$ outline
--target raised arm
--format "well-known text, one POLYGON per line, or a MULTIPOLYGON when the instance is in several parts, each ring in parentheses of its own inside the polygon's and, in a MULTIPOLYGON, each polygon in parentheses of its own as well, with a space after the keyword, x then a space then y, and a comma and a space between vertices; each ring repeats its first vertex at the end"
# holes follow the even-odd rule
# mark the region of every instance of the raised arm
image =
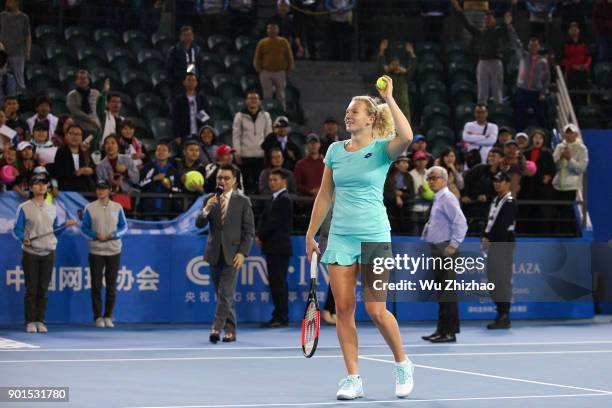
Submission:
POLYGON ((389 142, 387 146, 387 153, 390 159, 394 160, 408 148, 412 142, 413 136, 413 132, 409 122, 397 104, 393 97, 393 86, 392 79, 386 75, 384 77, 387 82, 387 87, 383 90, 378 89, 380 96, 386 101, 392 115, 396 131, 396 137, 389 142))

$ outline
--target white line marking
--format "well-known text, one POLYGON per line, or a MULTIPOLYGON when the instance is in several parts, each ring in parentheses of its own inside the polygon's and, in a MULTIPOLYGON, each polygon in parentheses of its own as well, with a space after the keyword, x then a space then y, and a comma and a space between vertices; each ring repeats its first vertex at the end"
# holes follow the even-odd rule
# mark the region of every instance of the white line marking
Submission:
POLYGON ((34 345, 5 338, 0 338, 0 350, 13 351, 20 351, 15 349, 20 348, 34 349, 40 347, 38 346, 34 346, 34 345))
MULTIPOLYGON (((85 359, 43 359, 21 360, 0 360, 0 364, 5 363, 36 363, 40 362, 45 363, 50 362, 54 363, 67 362, 115 362, 158 361, 187 361, 210 360, 263 360, 286 359, 301 359, 304 357, 300 355, 280 356, 275 355, 271 356, 211 356, 189 357, 162 357, 140 358, 107 358, 85 359)), ((558 351, 539 351, 509 352, 455 353, 451 352, 447 353, 409 353, 409 357, 448 357, 471 356, 505 356, 528 355, 586 354, 612 353, 612 350, 560 350, 558 351)), ((360 355, 361 358, 371 358, 390 357, 390 354, 369 354, 365 355, 360 355)), ((319 354, 315 358, 342 358, 342 355, 323 355, 319 354)))
MULTIPOLYGON (((597 392, 612 395, 612 391, 586 388, 553 383, 522 379, 513 377, 509 377, 493 375, 470 371, 452 369, 416 364, 414 366, 434 370, 450 372, 465 374, 483 377, 499 379, 533 384, 550 386, 592 392, 597 392)), ((358 356, 362 359, 394 364, 394 361, 368 357, 358 356)))
MULTIPOLYGON (((280 347, 270 346, 222 347, 176 347, 110 348, 67 348, 15 350, 0 350, 0 353, 5 352, 93 352, 146 351, 202 351, 206 350, 217 351, 240 350, 290 350, 299 349, 299 346, 284 346, 280 347)), ((611 340, 603 340, 599 341, 587 341, 575 342, 571 341, 549 342, 516 342, 494 343, 465 343, 443 344, 405 344, 404 347, 409 348, 434 348, 438 347, 442 348, 469 347, 492 347, 515 346, 536 346, 565 345, 612 344, 611 340)), ((376 348, 388 348, 386 344, 378 345, 360 345, 359 349, 376 348)), ((340 349, 340 346, 318 346, 317 349, 340 349)))
POLYGON ((127 407, 128 408, 225 408, 272 407, 295 406, 316 406, 339 405, 353 405, 358 404, 362 405, 379 404, 383 403, 388 404, 405 404, 431 402, 450 402, 471 401, 504 400, 529 399, 565 398, 596 397, 607 396, 609 395, 598 393, 589 393, 587 394, 568 394, 546 395, 501 396, 495 397, 474 397, 452 398, 422 399, 406 399, 384 400, 367 400, 323 402, 299 403, 280 403, 242 404, 220 405, 192 405, 170 406, 157 406, 127 407))

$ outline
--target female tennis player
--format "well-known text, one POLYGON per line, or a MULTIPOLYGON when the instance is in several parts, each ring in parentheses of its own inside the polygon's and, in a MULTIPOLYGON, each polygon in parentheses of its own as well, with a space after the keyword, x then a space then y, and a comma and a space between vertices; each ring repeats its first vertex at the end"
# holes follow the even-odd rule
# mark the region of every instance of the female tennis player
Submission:
MULTIPOLYGON (((334 190, 336 195, 327 249, 320 261, 328 265, 332 290, 336 302, 337 322, 337 334, 348 374, 340 383, 336 398, 345 400, 363 397, 362 381, 358 369, 358 342, 354 315, 356 304, 355 292, 361 257, 361 242, 391 242, 389 221, 383 202, 383 187, 389 165, 410 146, 413 134, 410 124, 393 98, 393 85, 390 77, 384 76, 388 86, 379 92, 386 103, 380 105, 370 96, 358 96, 353 98, 346 111, 345 120, 346 129, 351 135, 350 140, 335 142, 329 148, 324 160, 325 166, 322 183, 315 201, 306 238, 306 251, 309 261, 313 251, 319 252, 318 245, 314 238, 331 206, 334 190)), ((386 302, 365 302, 366 309, 392 351, 395 361, 396 397, 405 397, 412 391, 414 366, 404 353, 398 324, 395 318, 386 308, 386 302)))

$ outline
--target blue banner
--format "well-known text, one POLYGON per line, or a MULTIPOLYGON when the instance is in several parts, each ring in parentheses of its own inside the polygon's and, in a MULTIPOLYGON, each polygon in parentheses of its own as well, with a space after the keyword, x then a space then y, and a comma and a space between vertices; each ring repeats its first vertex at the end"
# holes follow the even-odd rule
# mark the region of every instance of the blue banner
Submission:
MULTIPOLYGON (((187 235, 132 235, 125 236, 117 285, 118 291, 114 317, 117 322, 209 322, 214 315, 215 293, 208 267, 202 256, 207 240, 207 236, 187 235)), ((53 323, 89 323, 93 320, 90 295, 91 284, 87 259, 87 245, 85 239, 77 234, 68 233, 61 236, 56 254, 56 265, 50 286, 47 321, 53 323)), ((239 320, 243 322, 259 322, 270 319, 273 305, 268 288, 266 260, 255 246, 240 271, 235 298, 239 320)), ((0 263, 0 324, 15 324, 23 322, 23 298, 25 289, 19 244, 10 234, 0 234, 0 247, 4 250, 0 263)), ((291 259, 288 277, 290 314, 291 321, 301 320, 309 286, 308 265, 304 254, 304 236, 294 236, 292 240, 295 255, 291 259)), ((519 302, 513 304, 512 315, 517 319, 554 318, 587 318, 593 316, 593 302, 519 302)), ((515 287, 547 285, 545 280, 534 280, 532 272, 545 267, 558 255, 550 245, 551 252, 541 251, 531 253, 516 251, 514 281, 515 287)), ((400 320, 434 320, 437 316, 437 304, 430 302, 398 302, 388 307, 395 312, 400 320)), ((494 306, 487 300, 472 302, 461 302, 461 319, 489 319, 495 315, 494 306)), ((320 264, 318 298, 323 305, 329 280, 326 267, 320 264)), ((368 320, 359 289, 356 319, 368 320)), ((574 271, 577 276, 589 276, 591 272, 585 265, 574 271)), ((415 242, 416 238, 395 236, 394 243, 415 242)))

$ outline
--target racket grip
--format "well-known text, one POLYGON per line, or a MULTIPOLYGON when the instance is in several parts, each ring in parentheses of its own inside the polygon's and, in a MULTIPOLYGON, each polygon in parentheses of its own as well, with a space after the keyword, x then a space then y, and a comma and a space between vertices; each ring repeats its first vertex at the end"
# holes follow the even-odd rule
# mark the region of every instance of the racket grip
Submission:
POLYGON ((318 270, 318 256, 317 252, 313 252, 311 256, 310 271, 310 277, 311 279, 315 279, 317 278, 318 270))

